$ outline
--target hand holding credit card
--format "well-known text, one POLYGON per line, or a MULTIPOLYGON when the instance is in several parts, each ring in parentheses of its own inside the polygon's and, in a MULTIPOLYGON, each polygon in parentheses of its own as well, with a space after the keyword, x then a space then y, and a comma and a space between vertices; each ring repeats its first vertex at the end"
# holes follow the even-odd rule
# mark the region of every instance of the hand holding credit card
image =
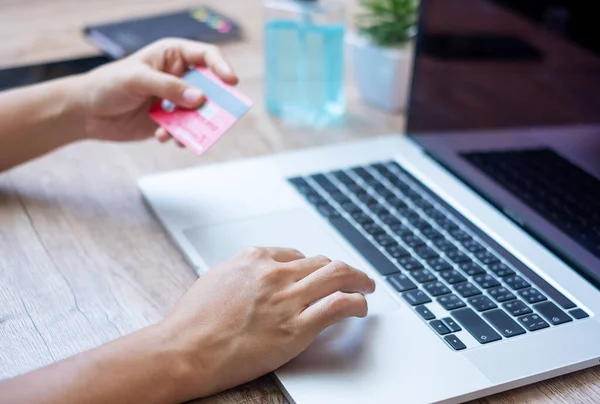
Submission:
POLYGON ((150 117, 179 141, 196 154, 202 155, 213 145, 252 107, 252 101, 238 90, 225 83, 207 68, 194 68, 183 77, 185 81, 198 88, 203 92, 207 100, 199 109, 187 109, 176 107, 167 100, 158 101, 150 110, 150 117))

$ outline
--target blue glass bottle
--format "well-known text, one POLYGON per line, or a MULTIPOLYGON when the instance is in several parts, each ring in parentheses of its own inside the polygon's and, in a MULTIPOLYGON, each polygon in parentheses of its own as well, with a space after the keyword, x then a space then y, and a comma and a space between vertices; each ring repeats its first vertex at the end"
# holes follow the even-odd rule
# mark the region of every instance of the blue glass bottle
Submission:
POLYGON ((344 84, 344 55, 345 11, 342 3, 330 0, 268 0, 264 2, 266 13, 265 32, 266 74, 265 81, 266 105, 269 112, 286 120, 297 123, 321 126, 332 122, 344 115, 346 107, 344 84))

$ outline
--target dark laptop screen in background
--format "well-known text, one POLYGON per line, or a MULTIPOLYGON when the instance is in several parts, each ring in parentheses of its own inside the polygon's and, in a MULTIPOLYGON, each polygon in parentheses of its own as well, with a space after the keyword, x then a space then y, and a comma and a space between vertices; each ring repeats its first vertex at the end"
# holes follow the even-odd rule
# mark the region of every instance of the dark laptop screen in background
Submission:
POLYGON ((594 0, 422 0, 421 23, 416 58, 407 132, 411 134, 440 131, 564 125, 600 122, 600 3, 594 0))

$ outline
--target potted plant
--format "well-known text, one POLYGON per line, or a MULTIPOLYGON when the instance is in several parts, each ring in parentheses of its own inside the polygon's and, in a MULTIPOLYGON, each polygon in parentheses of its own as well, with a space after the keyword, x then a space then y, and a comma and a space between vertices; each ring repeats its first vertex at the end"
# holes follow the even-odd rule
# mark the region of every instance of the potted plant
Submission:
POLYGON ((405 109, 410 87, 410 79, 412 67, 412 40, 416 33, 419 0, 362 0, 360 4, 363 11, 356 19, 358 32, 348 35, 348 42, 354 78, 359 94, 364 101, 372 105, 390 112, 398 112, 405 109))

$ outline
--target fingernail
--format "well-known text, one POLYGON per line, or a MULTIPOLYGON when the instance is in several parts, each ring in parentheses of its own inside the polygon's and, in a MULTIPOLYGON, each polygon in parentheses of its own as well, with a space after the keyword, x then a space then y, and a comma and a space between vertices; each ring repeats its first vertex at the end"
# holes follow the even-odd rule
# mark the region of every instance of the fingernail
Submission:
POLYGON ((233 74, 232 70, 228 64, 224 63, 218 63, 216 66, 216 70, 217 68, 218 72, 224 75, 231 75, 233 74))
POLYGON ((376 286, 376 283, 374 279, 370 278, 373 288, 377 287, 376 286))
POLYGON ((183 98, 186 103, 189 104, 195 105, 199 103, 203 100, 203 93, 199 90, 195 88, 187 88, 183 93, 183 98))

